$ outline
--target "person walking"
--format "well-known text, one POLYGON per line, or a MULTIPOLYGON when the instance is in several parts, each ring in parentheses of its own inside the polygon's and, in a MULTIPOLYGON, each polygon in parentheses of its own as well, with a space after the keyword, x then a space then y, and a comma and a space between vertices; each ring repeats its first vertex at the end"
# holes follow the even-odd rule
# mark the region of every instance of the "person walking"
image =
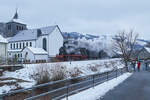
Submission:
POLYGON ((140 60, 137 64, 137 68, 139 72, 140 71, 140 67, 141 63, 140 60))
POLYGON ((148 63, 146 61, 145 65, 145 69, 147 72, 148 68, 148 63))
POLYGON ((133 64, 133 68, 135 72, 135 70, 136 62, 134 60, 133 64))

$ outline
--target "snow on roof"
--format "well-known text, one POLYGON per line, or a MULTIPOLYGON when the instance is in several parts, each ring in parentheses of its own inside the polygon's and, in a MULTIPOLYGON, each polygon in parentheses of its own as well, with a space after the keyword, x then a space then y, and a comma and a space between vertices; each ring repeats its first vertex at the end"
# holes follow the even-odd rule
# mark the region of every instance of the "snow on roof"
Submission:
POLYGON ((20 23, 21 24, 25 24, 25 22, 23 20, 19 19, 12 19, 7 23, 11 22, 20 23))
POLYGON ((32 53, 37 54, 48 54, 44 49, 40 48, 28 47, 26 48, 29 49, 32 53))
POLYGON ((150 54, 150 48, 149 47, 145 47, 145 48, 150 54))
POLYGON ((0 36, 0 43, 7 43, 7 39, 5 39, 1 34, 0 36))
POLYGON ((9 42, 19 41, 28 40, 33 40, 37 39, 37 30, 40 29, 42 33, 42 35, 48 34, 52 33, 57 26, 58 25, 53 25, 55 26, 42 27, 44 28, 31 29, 20 31, 13 37, 9 39, 9 42))

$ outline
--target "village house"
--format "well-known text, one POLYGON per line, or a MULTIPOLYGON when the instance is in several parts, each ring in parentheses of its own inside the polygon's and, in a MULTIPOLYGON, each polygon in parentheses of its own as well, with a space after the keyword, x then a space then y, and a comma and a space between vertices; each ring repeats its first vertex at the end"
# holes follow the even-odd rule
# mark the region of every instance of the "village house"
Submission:
POLYGON ((7 41, 4 37, 3 39, 3 36, 0 35, 0 65, 2 60, 3 62, 6 61, 7 57, 7 41))

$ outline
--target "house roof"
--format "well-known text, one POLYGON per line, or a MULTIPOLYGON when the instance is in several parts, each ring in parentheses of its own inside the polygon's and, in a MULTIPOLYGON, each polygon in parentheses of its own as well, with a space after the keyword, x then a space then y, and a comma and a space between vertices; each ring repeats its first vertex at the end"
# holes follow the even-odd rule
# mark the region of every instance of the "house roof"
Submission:
POLYGON ((40 29, 42 33, 41 35, 44 35, 52 33, 56 27, 59 27, 56 25, 52 26, 44 27, 43 28, 31 29, 20 31, 13 37, 9 39, 9 42, 23 41, 28 40, 33 40, 37 39, 37 30, 40 29))
POLYGON ((34 54, 48 54, 44 49, 40 48, 28 47, 26 48, 28 49, 34 54))
POLYGON ((1 34, 0 37, 0 43, 7 43, 8 42, 7 39, 5 39, 1 34))

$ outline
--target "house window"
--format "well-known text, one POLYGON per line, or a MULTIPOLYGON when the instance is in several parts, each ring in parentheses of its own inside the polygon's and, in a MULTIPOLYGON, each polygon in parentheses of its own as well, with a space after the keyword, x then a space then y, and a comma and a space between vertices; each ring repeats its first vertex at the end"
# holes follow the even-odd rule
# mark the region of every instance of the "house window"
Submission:
POLYGON ((12 44, 10 44, 10 48, 12 49, 12 44))
POLYGON ((21 52, 20 57, 22 57, 22 53, 21 52))
POLYGON ((19 46, 20 46, 20 50, 21 48, 21 42, 19 46))
POLYGON ((43 48, 46 52, 47 50, 47 41, 45 37, 43 40, 43 48))
POLYGON ((26 46, 28 46, 28 42, 26 42, 26 46))
POLYGON ((15 44, 14 42, 13 47, 15 50, 15 44))
POLYGON ((30 42, 30 47, 32 47, 32 42, 30 42))

